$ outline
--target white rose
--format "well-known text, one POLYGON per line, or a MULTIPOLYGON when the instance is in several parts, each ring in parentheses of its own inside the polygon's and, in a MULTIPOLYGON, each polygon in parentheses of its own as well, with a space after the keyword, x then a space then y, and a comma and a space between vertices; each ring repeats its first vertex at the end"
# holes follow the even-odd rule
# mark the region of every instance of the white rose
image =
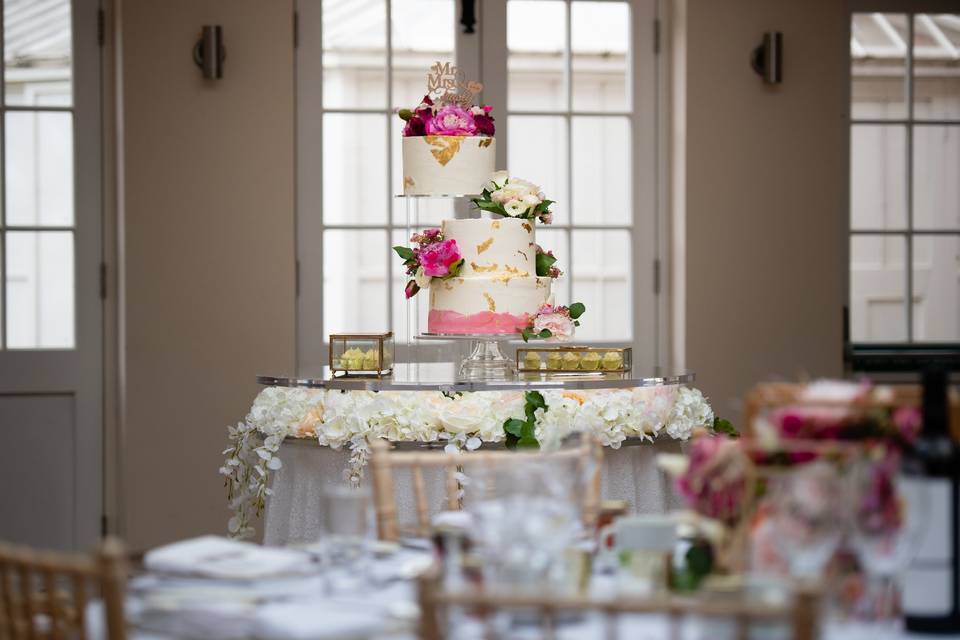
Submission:
POLYGON ((483 186, 489 191, 493 192, 503 187, 506 183, 509 177, 508 172, 504 170, 494 172, 491 176, 489 181, 483 186))
POLYGON ((522 196, 521 201, 530 207, 535 207, 540 204, 542 200, 533 194, 529 194, 522 196))
POLYGON ((414 275, 414 279, 417 285, 421 289, 428 289, 432 280, 431 276, 427 276, 424 271, 424 267, 419 267, 414 275))
POLYGON ((509 184, 507 186, 515 189, 519 192, 525 194, 530 194, 542 198, 541 187, 529 181, 514 178, 510 180, 509 184))
POLYGON ((526 212, 529 208, 529 206, 519 199, 514 199, 507 202, 503 205, 506 212, 512 216, 518 216, 526 212))
POLYGON ((450 401, 440 410, 439 419, 447 431, 453 433, 473 433, 479 431, 485 422, 491 418, 488 404, 479 398, 475 398, 470 394, 450 401))

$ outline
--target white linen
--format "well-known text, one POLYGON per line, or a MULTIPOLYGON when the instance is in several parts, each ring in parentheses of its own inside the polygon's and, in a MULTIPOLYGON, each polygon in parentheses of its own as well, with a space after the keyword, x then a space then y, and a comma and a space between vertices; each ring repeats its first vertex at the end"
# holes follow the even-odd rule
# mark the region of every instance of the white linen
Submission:
POLYGON ((148 571, 163 574, 199 576, 210 578, 248 580, 295 574, 315 573, 317 569, 312 566, 307 555, 297 551, 266 547, 256 544, 231 540, 216 536, 203 536, 164 546, 150 551, 144 556, 144 565, 148 571))
MULTIPOLYGON (((272 494, 268 499, 263 527, 265 544, 272 546, 309 543, 319 540, 322 530, 321 499, 325 487, 341 485, 345 482, 343 472, 348 464, 350 452, 346 448, 336 449, 318 445, 315 441, 288 441, 281 445, 278 455, 284 465, 272 473, 272 494)), ((682 506, 682 501, 675 493, 667 478, 657 468, 655 458, 658 453, 681 453, 686 445, 676 440, 661 439, 656 442, 622 446, 618 449, 605 448, 602 476, 602 498, 626 500, 633 513, 663 513, 682 506)), ((414 523, 416 511, 411 477, 408 472, 398 471, 395 477, 398 514, 401 523, 414 523)), ((423 476, 431 516, 445 509, 443 470, 423 469, 423 476)), ((369 469, 364 480, 369 482, 369 469)))

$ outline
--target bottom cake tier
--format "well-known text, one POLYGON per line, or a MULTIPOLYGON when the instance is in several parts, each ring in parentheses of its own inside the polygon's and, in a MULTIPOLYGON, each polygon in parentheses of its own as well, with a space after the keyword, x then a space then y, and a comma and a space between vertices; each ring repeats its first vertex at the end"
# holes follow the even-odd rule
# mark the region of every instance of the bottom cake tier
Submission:
POLYGON ((523 276, 512 277, 495 276, 489 277, 456 278, 434 283, 430 289, 430 308, 428 320, 429 333, 462 334, 505 334, 518 333, 522 327, 526 326, 539 307, 549 299, 551 278, 523 276))

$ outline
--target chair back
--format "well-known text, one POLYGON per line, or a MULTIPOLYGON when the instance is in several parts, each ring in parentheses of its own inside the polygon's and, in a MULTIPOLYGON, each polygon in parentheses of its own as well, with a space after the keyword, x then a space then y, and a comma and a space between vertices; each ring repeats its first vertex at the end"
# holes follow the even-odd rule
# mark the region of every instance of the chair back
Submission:
POLYGON ((413 535, 424 536, 430 534, 430 515, 424 471, 430 469, 443 471, 445 503, 447 510, 459 510, 462 506, 460 496, 461 488, 458 475, 464 465, 510 465, 539 460, 548 455, 556 459, 573 459, 579 469, 588 475, 580 506, 585 526, 591 527, 595 523, 599 501, 603 449, 594 439, 583 436, 579 447, 549 453, 501 450, 448 453, 442 450, 400 451, 393 448, 387 441, 379 439, 371 441, 372 456, 370 464, 378 535, 381 540, 394 541, 400 537, 395 472, 400 469, 410 470, 416 523, 413 535))
POLYGON ((94 557, 38 551, 29 548, 0 543, 0 640, 87 638, 86 611, 91 598, 102 598, 107 640, 126 640, 126 631, 123 602, 127 573, 127 562, 123 546, 117 539, 107 538, 94 557))
POLYGON ((455 635, 456 618, 450 614, 452 608, 482 623, 484 640, 494 640, 500 637, 493 619, 499 612, 516 611, 525 613, 524 620, 530 622, 530 611, 542 628, 541 638, 552 640, 557 637, 557 622, 573 613, 599 614, 601 621, 597 636, 611 640, 636 637, 636 629, 621 629, 618 620, 621 616, 633 614, 656 614, 669 616, 669 638, 681 637, 679 624, 688 617, 730 621, 736 626, 735 638, 749 638, 752 625, 778 624, 790 629, 791 640, 813 640, 819 636, 820 589, 797 585, 784 604, 771 604, 753 602, 741 597, 735 600, 723 598, 661 596, 648 598, 628 597, 596 599, 589 596, 561 596, 530 592, 510 593, 478 590, 444 591, 435 571, 420 577, 418 583, 418 602, 421 612, 419 640, 444 640, 455 635))

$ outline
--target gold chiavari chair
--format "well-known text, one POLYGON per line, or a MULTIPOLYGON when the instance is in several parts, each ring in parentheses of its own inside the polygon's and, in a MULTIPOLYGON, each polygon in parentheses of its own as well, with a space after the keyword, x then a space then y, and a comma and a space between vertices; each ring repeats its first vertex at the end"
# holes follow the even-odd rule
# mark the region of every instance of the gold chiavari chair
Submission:
POLYGON ((532 593, 511 593, 474 590, 444 591, 440 585, 437 572, 431 572, 418 578, 418 604, 421 611, 419 640, 444 640, 449 637, 450 609, 457 608, 480 621, 484 629, 483 640, 496 640, 498 636, 492 619, 500 611, 533 612, 541 627, 541 639, 551 640, 555 639, 558 620, 569 617, 570 613, 596 613, 602 616, 602 637, 608 640, 624 637, 617 623, 620 616, 634 614, 657 614, 669 616, 670 639, 679 637, 679 621, 688 616, 731 621, 735 624, 737 638, 749 638, 751 625, 780 624, 790 629, 791 640, 813 640, 819 636, 820 591, 812 587, 797 586, 785 604, 766 604, 740 599, 736 600, 667 596, 644 598, 595 599, 588 596, 560 596, 532 593))
POLYGON ((538 459, 543 456, 552 456, 559 459, 576 459, 578 469, 589 476, 582 499, 581 508, 585 525, 589 527, 595 523, 599 501, 603 449, 593 438, 583 437, 579 447, 546 453, 521 451, 478 451, 459 453, 447 453, 441 450, 415 451, 400 451, 392 449, 388 442, 378 439, 371 442, 372 456, 370 462, 378 535, 381 540, 395 541, 400 537, 395 480, 395 470, 406 469, 411 473, 416 520, 414 535, 425 536, 430 533, 430 519, 424 470, 430 469, 443 471, 446 508, 450 510, 460 510, 460 484, 457 477, 458 469, 463 465, 496 465, 517 464, 538 459))
POLYGON ((91 598, 102 598, 107 640, 125 640, 126 634, 123 601, 127 575, 127 560, 123 546, 118 540, 107 538, 94 557, 41 551, 0 543, 0 640, 57 640, 69 638, 87 638, 86 609, 91 598))

